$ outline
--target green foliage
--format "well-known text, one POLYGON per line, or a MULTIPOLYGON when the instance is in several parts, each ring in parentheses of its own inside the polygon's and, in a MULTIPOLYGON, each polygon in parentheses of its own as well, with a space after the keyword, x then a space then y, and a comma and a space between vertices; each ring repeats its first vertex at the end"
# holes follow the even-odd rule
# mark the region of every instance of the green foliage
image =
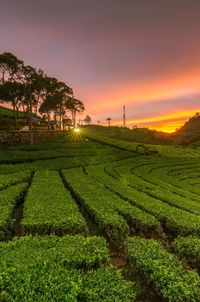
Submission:
POLYGON ((176 157, 189 158, 193 157, 194 158, 198 158, 199 156, 199 151, 192 148, 186 148, 170 146, 149 144, 144 144, 144 147, 146 151, 138 149, 138 145, 141 145, 136 142, 133 142, 121 140, 116 138, 112 138, 105 136, 98 135, 95 133, 90 133, 90 131, 87 131, 87 127, 84 132, 87 137, 96 141, 102 143, 119 148, 119 149, 134 152, 136 152, 140 154, 158 155, 162 157, 176 157))
POLYGON ((88 272, 83 280, 83 290, 81 294, 81 301, 100 302, 111 302, 116 301, 114 302, 127 301, 135 301, 138 294, 136 290, 133 290, 133 286, 131 282, 125 282, 120 272, 113 268, 102 268, 96 271, 92 271, 88 272))
POLYGON ((106 173, 104 167, 89 167, 88 170, 90 174, 91 172, 91 177, 94 178, 111 190, 118 193, 118 195, 122 197, 118 199, 116 194, 115 196, 115 200, 117 199, 118 203, 115 201, 115 204, 113 204, 118 212, 126 219, 127 219, 130 225, 137 230, 144 231, 147 235, 153 232, 161 233, 161 228, 160 224, 157 219, 153 216, 141 210, 137 207, 128 203, 128 202, 123 200, 123 196, 126 199, 127 192, 129 188, 110 176, 106 173), (126 193, 123 195, 124 191, 126 193))
MULTIPOLYGON (((0 207, 1 237, 5 238, 12 225, 17 201, 24 198, 31 172, 35 174, 26 196, 23 211, 22 225, 25 232, 45 234, 87 233, 86 221, 79 212, 79 208, 84 210, 84 216, 91 218, 99 230, 120 247, 129 234, 139 234, 143 237, 165 238, 165 231, 170 237, 192 234, 198 236, 200 232, 199 206, 200 202, 199 189, 200 180, 199 150, 190 148, 176 148, 164 146, 155 146, 161 156, 153 152, 143 155, 136 151, 138 144, 100 138, 98 143, 87 139, 83 135, 75 136, 72 131, 70 135, 55 138, 49 141, 31 146, 13 147, 0 152, 1 161, 5 163, 0 165, 0 207)), ((119 270, 106 267, 109 259, 105 240, 99 237, 69 236, 58 237, 54 235, 48 236, 23 236, 10 242, 0 244, 0 301, 100 301, 104 302, 119 301, 136 301, 136 291, 132 283, 125 281, 119 270)), ((184 269, 175 256, 170 254, 155 241, 132 236, 128 241, 129 262, 140 269, 166 302, 188 302, 199 301, 199 275, 184 269)), ((179 238, 174 243, 176 253, 195 268, 199 268, 199 237, 179 238)))
POLYGON ((108 252, 105 239, 98 237, 85 237, 81 235, 75 235, 73 236, 67 235, 60 237, 54 235, 48 236, 25 236, 6 243, 0 243, 0 249, 1 255, 0 264, 6 263, 7 267, 14 266, 22 266, 28 268, 41 262, 44 263, 47 261, 54 262, 60 265, 63 265, 68 268, 72 267, 77 268, 89 269, 101 266, 108 261, 108 252))
POLYGON ((128 257, 129 263, 135 265, 144 272, 149 280, 153 283, 156 288, 160 293, 165 300, 171 302, 195 302, 200 301, 200 278, 196 272, 187 270, 183 268, 174 255, 170 254, 159 245, 159 243, 151 239, 144 239, 137 237, 130 237, 128 240, 128 257))
POLYGON ((32 266, 27 269, 21 266, 17 267, 10 267, 1 273, 0 286, 1 291, 0 296, 0 301, 13 302, 18 302, 25 301, 30 302, 35 301, 45 301, 43 302, 52 301, 70 301, 74 302, 78 301, 78 295, 81 290, 81 274, 74 270, 68 270, 64 267, 58 266, 54 263, 49 263, 48 260, 44 262, 40 261, 36 266, 32 266))
MULTIPOLYGON (((120 175, 115 172, 119 170, 116 169, 113 171, 112 165, 111 168, 105 168, 109 175, 113 173, 112 177, 104 175, 99 176, 98 180, 106 184, 106 186, 131 203, 146 212, 154 216, 169 230, 172 235, 185 234, 200 234, 200 220, 198 216, 180 209, 172 206, 158 199, 151 196, 151 190, 147 191, 144 193, 141 189, 143 185, 142 181, 140 180, 141 184, 136 186, 134 181, 128 182, 126 178, 122 177, 120 178, 120 175), (119 179, 116 179, 117 176, 119 179)), ((159 226, 156 220, 151 219, 146 216, 146 218, 143 225, 151 221, 151 224, 149 224, 149 229, 158 230, 159 232, 159 226)), ((126 162, 125 166, 121 167, 125 170, 129 162, 126 162)))
POLYGON ((27 187, 27 183, 22 183, 16 185, 0 191, 0 239, 4 238, 4 237, 9 230, 11 226, 11 223, 12 213, 18 199, 19 200, 24 195, 24 191, 25 191, 27 187))
POLYGON ((30 172, 18 172, 20 173, 6 174, 7 175, 0 174, 0 190, 4 189, 9 186, 24 182, 27 182, 30 178, 30 172))
POLYGON ((200 139, 199 129, 200 125, 200 115, 198 111, 196 114, 187 121, 185 123, 177 132, 176 135, 176 143, 182 145, 186 145, 186 146, 199 141, 200 139))
MULTIPOLYGON (((158 174, 156 178, 151 174, 150 168, 150 163, 145 164, 146 162, 144 161, 144 166, 142 160, 140 160, 141 165, 134 168, 134 163, 129 166, 127 165, 123 165, 115 169, 125 181, 126 180, 127 184, 137 190, 146 193, 150 196, 174 206, 196 214, 200 214, 200 202, 199 204, 200 199, 196 196, 196 201, 194 194, 191 196, 185 191, 168 184, 160 180, 163 176, 163 172, 158 174)), ((151 166, 155 170, 160 165, 154 162, 151 166)), ((160 160, 162 168, 163 166, 163 160, 160 160)))
POLYGON ((13 151, 0 151, 0 162, 3 163, 13 163, 33 161, 36 160, 60 158, 64 157, 69 158, 67 157, 84 156, 92 156, 96 155, 95 151, 94 151, 90 149, 75 149, 71 148, 73 149, 67 149, 47 150, 43 150, 28 152, 30 151, 13 151))
POLYGON ((41 237, 39 236, 28 236, 6 243, 0 243, 0 250, 1 254, 0 263, 1 268, 0 279, 0 300, 3 301, 66 301, 101 301, 103 302, 108 301, 131 302, 135 301, 137 294, 133 283, 125 281, 120 272, 115 269, 103 267, 108 260, 108 252, 105 239, 98 237, 85 237, 78 235, 76 236, 66 236, 62 237, 50 236, 41 237), (94 269, 100 267, 100 269, 94 269))
POLYGON ((43 171, 39 171, 35 173, 32 183, 25 200, 24 207, 24 213, 22 223, 25 232, 42 233, 47 233, 51 232, 61 234, 68 232, 72 234, 79 232, 84 232, 86 229, 86 223, 84 219, 79 211, 77 206, 70 194, 65 188, 59 175, 57 171, 51 171, 45 170, 43 171))
POLYGON ((190 263, 192 266, 200 270, 200 238, 196 237, 188 236, 190 237, 181 237, 177 238, 174 242, 174 245, 175 249, 182 258, 186 258, 190 263))
MULTIPOLYGON (((0 116, 9 117, 9 118, 13 118, 13 110, 2 106, 0 106, 0 116)), ((19 113, 18 111, 18 117, 21 118, 26 118, 27 116, 27 115, 20 111, 19 113)))
POLYGON ((122 140, 130 142, 136 142, 152 144, 168 144, 173 143, 173 136, 167 133, 157 131, 146 128, 142 128, 136 127, 132 129, 124 127, 120 127, 114 126, 107 127, 98 125, 92 125, 88 126, 84 126, 84 131, 89 134, 107 137, 114 139, 122 140))
POLYGON ((106 190, 105 187, 85 175, 81 169, 75 169, 71 170, 66 170, 62 172, 66 180, 73 190, 77 197, 87 210, 93 218, 101 230, 105 231, 108 236, 114 240, 120 241, 128 235, 129 231, 128 225, 124 219, 118 213, 115 206, 116 203, 119 203, 117 196, 106 190), (93 195, 95 191, 95 196, 93 195))

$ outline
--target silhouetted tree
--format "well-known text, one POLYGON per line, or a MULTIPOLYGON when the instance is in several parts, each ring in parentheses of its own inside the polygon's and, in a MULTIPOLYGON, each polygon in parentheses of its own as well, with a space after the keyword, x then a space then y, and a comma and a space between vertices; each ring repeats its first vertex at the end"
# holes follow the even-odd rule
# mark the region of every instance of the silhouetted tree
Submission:
POLYGON ((110 128, 111 118, 109 117, 105 119, 107 120, 105 121, 108 121, 108 125, 110 128))
POLYGON ((51 114, 54 113, 54 117, 59 116, 60 126, 64 125, 63 120, 69 120, 69 117, 65 118, 66 111, 71 112, 73 126, 75 127, 76 123, 76 114, 85 111, 84 105, 79 99, 74 98, 72 89, 64 83, 57 80, 56 78, 48 77, 41 69, 37 70, 30 66, 25 66, 23 61, 18 59, 16 56, 8 52, 4 53, 0 54, 0 102, 6 102, 12 104, 16 128, 17 126, 17 117, 16 112, 18 112, 21 106, 24 112, 27 112, 28 116, 28 121, 30 133, 30 143, 33 144, 33 120, 32 122, 33 112, 36 116, 38 111, 42 114, 46 114, 48 122, 48 127, 50 130, 50 124, 51 114))
POLYGON ((24 90, 23 90, 21 82, 22 75, 23 61, 19 60, 17 57, 10 53, 6 52, 2 53, 4 54, 0 54, 0 101, 10 103, 13 109, 13 114, 15 123, 15 127, 17 127, 16 108, 18 108, 17 106, 22 99, 24 90))
POLYGON ((72 96, 72 98, 70 95, 66 101, 66 105, 65 103, 66 109, 71 112, 73 127, 77 126, 76 125, 76 116, 77 112, 80 113, 82 113, 85 109, 84 105, 80 100, 76 99, 72 96))
POLYGON ((84 120, 84 121, 86 124, 90 124, 91 122, 91 117, 88 115, 87 114, 84 120))

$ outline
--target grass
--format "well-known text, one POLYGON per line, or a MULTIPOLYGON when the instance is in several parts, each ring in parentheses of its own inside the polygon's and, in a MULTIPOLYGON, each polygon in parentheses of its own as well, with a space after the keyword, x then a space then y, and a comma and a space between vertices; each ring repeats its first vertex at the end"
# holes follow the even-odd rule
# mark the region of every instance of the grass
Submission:
POLYGON ((70 134, 30 146, 16 146, 0 152, 0 212, 1 220, 0 267, 0 301, 69 301, 122 302, 141 301, 148 302, 157 301, 158 295, 160 301, 177 302, 199 302, 199 276, 195 270, 199 268, 200 204, 200 167, 199 163, 200 149, 175 147, 156 145, 147 145, 138 149, 138 143, 118 140, 93 133, 86 138, 83 133, 77 136, 70 134), (9 238, 5 235, 16 226, 23 232, 16 233, 22 237, 9 238), (151 299, 148 290, 155 294, 151 299), (128 279, 135 280, 131 283, 128 279))
MULTIPOLYGON (((14 118, 13 110, 5 107, 4 106, 0 106, 0 116, 4 117, 13 118, 14 118)), ((27 115, 20 111, 18 113, 18 118, 26 118, 27 116, 27 115)))

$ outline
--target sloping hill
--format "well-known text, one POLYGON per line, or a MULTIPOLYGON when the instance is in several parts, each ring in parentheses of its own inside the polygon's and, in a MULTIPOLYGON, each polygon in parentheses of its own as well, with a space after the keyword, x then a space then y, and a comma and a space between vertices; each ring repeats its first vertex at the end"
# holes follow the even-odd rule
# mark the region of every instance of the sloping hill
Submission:
POLYGON ((200 142, 200 113, 197 113, 192 117, 176 132, 175 136, 175 140, 177 144, 182 145, 189 145, 198 142, 200 142))
POLYGON ((173 143, 173 140, 172 135, 163 132, 159 132, 155 130, 151 130, 147 128, 136 128, 132 129, 113 126, 108 127, 104 126, 96 125, 88 125, 82 127, 90 134, 105 136, 110 138, 128 141, 133 142, 137 142, 151 144, 168 144, 173 143))
MULTIPOLYGON (((0 106, 0 116, 4 117, 13 118, 14 118, 13 114, 13 110, 5 107, 4 106, 0 106)), ((24 112, 19 111, 18 114, 18 118, 26 118, 26 114, 22 113, 24 112)))

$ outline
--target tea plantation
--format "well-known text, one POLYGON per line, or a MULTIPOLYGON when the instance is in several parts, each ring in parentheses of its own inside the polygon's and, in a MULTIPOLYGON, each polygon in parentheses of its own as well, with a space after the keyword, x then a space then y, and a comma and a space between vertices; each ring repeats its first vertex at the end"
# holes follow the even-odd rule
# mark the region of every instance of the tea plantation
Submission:
POLYGON ((161 146, 143 145, 87 134, 80 134, 69 133, 49 141, 28 146, 17 146, 0 151, 0 301, 12 301, 25 302, 34 301, 133 302, 195 302, 200 300, 200 149, 161 146))

